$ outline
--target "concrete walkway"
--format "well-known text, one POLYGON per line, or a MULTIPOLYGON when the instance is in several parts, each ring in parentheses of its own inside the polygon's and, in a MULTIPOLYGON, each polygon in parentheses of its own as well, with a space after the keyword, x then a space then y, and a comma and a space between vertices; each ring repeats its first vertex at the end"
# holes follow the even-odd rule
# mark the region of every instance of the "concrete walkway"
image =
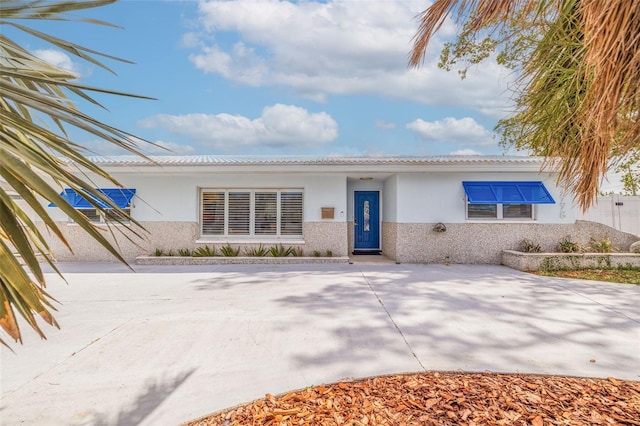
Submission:
POLYGON ((56 316, 62 329, 45 328, 49 341, 42 341, 24 326, 24 346, 13 345, 16 354, 1 348, 0 425, 172 425, 263 396, 347 378, 429 370, 453 370, 536 373, 640 379, 640 286, 545 278, 498 266, 378 264, 358 261, 354 264, 312 265, 255 265, 136 267, 138 273, 130 273, 121 265, 63 264, 69 286, 54 275, 49 275, 49 291, 62 303, 56 316))

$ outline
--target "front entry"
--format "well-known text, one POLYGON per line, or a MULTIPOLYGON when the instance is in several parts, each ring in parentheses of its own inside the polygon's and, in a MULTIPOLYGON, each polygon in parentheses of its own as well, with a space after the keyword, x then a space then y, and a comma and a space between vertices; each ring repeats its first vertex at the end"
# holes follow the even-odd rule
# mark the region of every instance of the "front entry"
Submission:
POLYGON ((374 253, 379 253, 380 247, 379 191, 355 191, 354 198, 354 254, 371 252, 374 253))

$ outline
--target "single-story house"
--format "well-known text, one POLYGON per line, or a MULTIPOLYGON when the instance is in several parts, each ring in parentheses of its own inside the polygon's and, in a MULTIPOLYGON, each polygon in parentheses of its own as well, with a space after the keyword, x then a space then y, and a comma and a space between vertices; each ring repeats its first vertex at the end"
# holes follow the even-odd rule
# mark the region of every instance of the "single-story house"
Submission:
MULTIPOLYGON (((591 238, 611 237, 622 248, 635 240, 608 227, 590 222, 576 221, 576 210, 571 195, 558 186, 556 173, 541 170, 542 158, 515 156, 436 156, 293 157, 219 156, 153 156, 154 163, 132 156, 93 158, 94 162, 112 174, 124 187, 119 189, 95 179, 96 186, 129 212, 148 231, 135 244, 120 236, 115 238, 125 258, 131 260, 159 249, 165 252, 228 244, 241 247, 282 245, 296 247, 307 255, 328 250, 336 257, 354 253, 381 253, 398 262, 437 263, 500 263, 502 249, 516 249, 523 239, 530 239, 551 252, 565 235, 585 244, 591 238)), ((75 249, 73 254, 52 237, 51 246, 57 261, 109 261, 114 259, 93 241, 58 208, 51 206, 49 211, 75 249)), ((99 213, 79 194, 67 188, 60 188, 66 198, 107 233, 105 222, 111 219, 99 213)))

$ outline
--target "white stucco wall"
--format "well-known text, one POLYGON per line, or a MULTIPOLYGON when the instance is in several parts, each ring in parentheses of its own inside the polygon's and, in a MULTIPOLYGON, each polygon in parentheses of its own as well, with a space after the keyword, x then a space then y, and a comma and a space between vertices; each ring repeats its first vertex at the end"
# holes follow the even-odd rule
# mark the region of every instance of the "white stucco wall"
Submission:
POLYGON ((461 181, 543 181, 557 204, 547 205, 535 205, 535 215, 537 223, 575 223, 575 210, 572 206, 571 199, 563 196, 561 190, 555 186, 555 180, 547 175, 540 175, 534 172, 528 173, 473 172, 465 173, 423 173, 403 174, 397 176, 397 184, 391 181, 385 187, 397 188, 397 217, 391 221, 387 215, 385 220, 401 223, 432 223, 436 222, 453 223, 466 223, 465 193, 461 181))
MULTIPOLYGON (((381 221, 401 223, 465 223, 465 196, 461 181, 485 180, 504 181, 542 180, 557 204, 535 206, 535 215, 537 223, 573 223, 576 219, 576 212, 571 197, 563 194, 561 189, 555 186, 555 177, 535 172, 435 172, 394 174, 387 178, 367 181, 347 178, 347 173, 219 173, 205 172, 173 173, 169 170, 165 173, 138 174, 129 170, 122 172, 115 170, 113 174, 124 186, 137 189, 133 200, 132 217, 141 222, 173 221, 198 222, 199 192, 201 188, 257 188, 274 189, 299 188, 304 191, 304 222, 327 221, 344 222, 353 220, 353 197, 356 190, 380 190, 381 221), (321 219, 321 207, 333 207, 335 212, 334 219, 321 219)), ((67 216, 58 209, 50 207, 49 211, 55 221, 65 221, 67 216)), ((96 187, 110 187, 114 186, 96 179, 96 187)))
MULTIPOLYGON (((302 189, 304 194, 304 222, 323 221, 345 222, 347 218, 347 199, 346 176, 342 175, 282 174, 205 174, 173 175, 167 174, 137 175, 112 173, 126 187, 136 189, 136 195, 133 200, 131 213, 133 218, 141 222, 165 222, 169 221, 186 222, 197 222, 199 218, 198 208, 199 202, 199 192, 201 188, 222 189, 259 189, 302 189), (321 207, 333 207, 335 211, 334 219, 321 219, 321 207)), ((56 221, 65 221, 67 216, 58 209, 52 208, 50 212, 56 221)), ((97 180, 96 187, 113 187, 113 185, 97 180)))
POLYGON ((384 214, 384 222, 397 222, 398 214, 398 193, 399 179, 398 175, 394 175, 384 181, 384 192, 385 196, 382 203, 384 214))

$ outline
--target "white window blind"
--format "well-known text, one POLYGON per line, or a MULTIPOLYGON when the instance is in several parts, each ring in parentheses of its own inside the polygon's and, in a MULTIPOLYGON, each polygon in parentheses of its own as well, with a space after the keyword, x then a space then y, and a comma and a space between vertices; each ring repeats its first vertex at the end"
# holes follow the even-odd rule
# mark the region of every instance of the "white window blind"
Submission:
MULTIPOLYGON (((124 223, 122 222, 126 223, 129 221, 124 214, 121 213, 114 209, 108 209, 107 211, 106 209, 104 220, 107 222, 124 223)), ((123 212, 130 216, 131 212, 129 208, 125 209, 123 209, 123 212)))
POLYGON ((255 192, 255 235, 277 235, 277 192, 255 192))
POLYGON ((283 192, 280 194, 281 202, 281 235, 302 235, 302 207, 303 205, 302 192, 283 192))
POLYGON ((299 190, 256 190, 246 189, 232 190, 220 189, 218 190, 203 190, 201 194, 201 232, 203 236, 297 236, 302 237, 303 213, 303 193, 299 190))
MULTIPOLYGON (((114 209, 107 209, 104 213, 95 208, 91 209, 84 208, 80 209, 77 209, 77 211, 89 219, 90 222, 97 223, 117 223, 115 224, 129 223, 129 219, 125 217, 125 215, 120 213, 114 209)), ((131 214, 131 208, 127 208, 122 211, 130 216, 131 214)))
POLYGON ((207 193, 203 193, 202 202, 202 233, 205 235, 224 235, 225 231, 224 227, 225 221, 225 192, 209 192, 207 193))
POLYGON ((99 223, 103 220, 97 209, 77 209, 79 213, 80 213, 87 217, 91 222, 99 223))
POLYGON ((250 208, 251 198, 250 200, 251 192, 229 192, 228 196, 228 235, 249 235, 250 231, 250 222, 251 212, 250 208))
POLYGON ((483 219, 506 220, 518 220, 516 219, 528 220, 533 219, 534 210, 532 204, 475 204, 467 203, 467 219, 483 219))

